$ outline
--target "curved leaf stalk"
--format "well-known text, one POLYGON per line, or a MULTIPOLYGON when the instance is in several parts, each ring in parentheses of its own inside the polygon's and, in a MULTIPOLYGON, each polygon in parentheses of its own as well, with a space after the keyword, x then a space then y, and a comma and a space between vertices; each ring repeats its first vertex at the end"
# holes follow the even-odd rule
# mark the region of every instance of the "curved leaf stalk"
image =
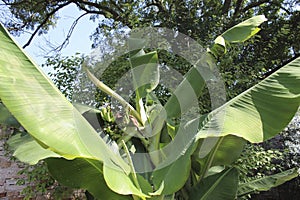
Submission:
POLYGON ((211 166, 214 159, 216 153, 224 138, 225 137, 220 137, 217 142, 215 146, 211 152, 209 154, 206 162, 205 163, 204 167, 201 173, 199 178, 199 182, 206 176, 208 171, 211 166))
MULTIPOLYGON (((143 121, 140 114, 122 97, 109 87, 101 81, 96 78, 85 66, 84 69, 86 72, 91 81, 102 91, 119 101, 124 107, 126 109, 128 109, 130 115, 131 115, 137 120, 139 124, 143 125, 143 121)), ((121 138, 121 140, 119 140, 118 145, 119 149, 122 145, 122 142, 121 142, 123 139, 126 143, 128 141, 133 137, 131 136, 125 136, 125 138, 121 138)), ((141 137, 140 138, 146 148, 148 144, 149 143, 145 138, 141 137)), ((137 131, 138 133, 140 132, 138 131, 137 131)))
MULTIPOLYGON (((130 173, 134 183, 137 188, 142 192, 143 192, 139 184, 136 173, 134 167, 129 151, 124 140, 122 140, 122 144, 127 157, 130 168, 132 172, 133 173, 130 173)), ((134 200, 138 200, 143 199, 141 200, 146 200, 146 198, 144 197, 139 197, 135 195, 132 195, 134 200)))
POLYGON ((85 66, 84 69, 86 72, 91 81, 101 90, 112 97, 119 101, 123 106, 129 110, 129 114, 130 114, 136 118, 140 124, 143 124, 142 121, 140 114, 123 98, 109 87, 101 81, 96 78, 85 66))
POLYGON ((130 156, 130 154, 125 142, 124 141, 123 139, 122 141, 122 145, 126 154, 130 168, 132 172, 132 176, 134 183, 139 190, 141 190, 141 188, 138 182, 134 167, 132 160, 130 156))

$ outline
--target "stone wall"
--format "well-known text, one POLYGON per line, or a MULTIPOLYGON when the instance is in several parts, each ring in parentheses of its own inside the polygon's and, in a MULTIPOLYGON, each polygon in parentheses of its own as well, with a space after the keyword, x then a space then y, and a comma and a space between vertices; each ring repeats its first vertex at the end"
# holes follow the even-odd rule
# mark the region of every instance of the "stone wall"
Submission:
MULTIPOLYGON (((21 191, 28 185, 22 185, 20 186, 16 184, 19 178, 25 178, 18 174, 19 171, 25 168, 26 165, 18 161, 12 160, 11 156, 7 150, 6 151, 5 143, 9 135, 11 134, 10 131, 3 131, 0 125, 0 200, 23 200, 25 195, 21 195, 21 191)), ((64 195, 58 198, 64 200, 78 200, 76 199, 86 200, 84 190, 74 190, 66 188, 67 193, 64 195)), ((55 192, 54 186, 47 189, 47 194, 41 195, 36 195, 36 197, 30 199, 35 200, 43 200, 58 199, 54 197, 53 193, 55 192)))
POLYGON ((10 158, 10 154, 9 156, 8 153, 5 149, 5 141, 7 137, 8 132, 4 132, 0 127, 0 200, 19 200, 23 199, 23 196, 19 194, 25 186, 21 186, 17 185, 17 180, 22 176, 18 175, 18 171, 19 171, 24 168, 24 164, 21 163, 16 161, 12 161, 10 158))

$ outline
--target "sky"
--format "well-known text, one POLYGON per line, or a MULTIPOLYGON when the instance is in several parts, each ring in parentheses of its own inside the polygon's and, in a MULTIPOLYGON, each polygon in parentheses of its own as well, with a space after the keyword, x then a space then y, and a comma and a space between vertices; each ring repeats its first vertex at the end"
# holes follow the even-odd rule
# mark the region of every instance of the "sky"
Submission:
MULTIPOLYGON (((71 5, 64 8, 58 13, 60 18, 57 23, 56 27, 50 29, 48 34, 40 36, 35 36, 33 40, 29 46, 24 49, 33 59, 36 63, 40 65, 44 63, 45 59, 44 57, 46 52, 41 49, 47 49, 47 40, 53 44, 60 45, 64 40, 73 22, 76 18, 83 13, 78 10, 75 5, 71 5)), ((78 52, 83 53, 87 55, 91 52, 91 46, 92 42, 89 38, 90 34, 96 29, 97 24, 89 20, 89 15, 82 17, 76 26, 70 39, 68 46, 61 51, 62 55, 73 55, 78 52)), ((22 47, 27 41, 31 34, 27 33, 15 38, 22 47)))

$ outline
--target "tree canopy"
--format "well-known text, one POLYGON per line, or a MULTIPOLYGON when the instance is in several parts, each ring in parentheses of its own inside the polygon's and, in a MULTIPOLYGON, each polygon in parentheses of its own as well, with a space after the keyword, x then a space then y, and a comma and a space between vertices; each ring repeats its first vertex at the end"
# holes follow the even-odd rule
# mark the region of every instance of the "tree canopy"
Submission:
MULTIPOLYGON (((119 1, 107 0, 97 1, 85 0, 51 1, 11 0, 4 0, 4 5, 7 5, 14 18, 7 17, 5 24, 11 32, 17 34, 25 30, 34 30, 33 34, 43 34, 59 20, 58 11, 63 8, 72 4, 76 5, 78 9, 83 11, 83 15, 90 15, 90 19, 99 24, 93 35, 96 43, 98 33, 104 33, 113 29, 119 29, 123 27, 127 27, 131 28, 143 26, 158 26, 176 29, 182 33, 189 35, 204 42, 213 38, 237 22, 255 15, 264 14, 271 20, 270 24, 281 21, 285 21, 297 27, 297 21, 300 9, 296 10, 299 5, 299 1, 267 0, 239 0, 235 1, 229 0, 222 1, 216 0, 196 0, 192 1, 188 0, 183 1, 177 0, 148 0, 144 1, 136 0, 125 0, 119 1)), ((81 16, 76 20, 80 20, 81 16)))

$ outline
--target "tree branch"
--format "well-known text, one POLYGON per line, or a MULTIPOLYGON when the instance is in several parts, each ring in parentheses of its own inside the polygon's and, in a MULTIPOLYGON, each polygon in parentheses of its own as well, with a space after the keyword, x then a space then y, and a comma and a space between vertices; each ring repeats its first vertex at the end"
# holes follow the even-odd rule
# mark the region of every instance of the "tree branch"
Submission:
MULTIPOLYGON (((103 5, 100 4, 102 3, 96 3, 83 0, 72 0, 72 2, 76 4, 78 7, 79 5, 81 9, 82 8, 84 7, 86 10, 85 6, 89 6, 92 7, 96 8, 100 11, 102 10, 108 12, 112 15, 114 19, 119 20, 120 14, 118 13, 113 9, 103 5), (84 6, 82 6, 83 4, 84 6)), ((100 13, 103 14, 103 13, 104 12, 100 13)))
POLYGON ((260 0, 262 1, 254 2, 248 5, 242 9, 242 12, 245 12, 252 8, 259 6, 270 1, 271 0, 260 0))
POLYGON ((83 14, 78 17, 72 24, 65 39, 62 44, 54 49, 52 50, 55 51, 61 51, 65 46, 69 44, 69 40, 77 24, 81 18, 88 14, 90 14, 86 12, 86 13, 83 14))
MULTIPOLYGON (((112 9, 106 6, 102 6, 102 5, 91 2, 87 2, 83 1, 73 0, 73 4, 74 3, 82 10, 90 14, 99 14, 104 16, 107 18, 111 18, 115 20, 115 21, 119 21, 130 28, 132 28, 132 27, 121 15, 121 13, 118 13, 112 9), (96 9, 98 10, 96 10, 90 9, 85 6, 90 6, 96 9)), ((117 9, 123 12, 122 9, 117 6, 116 9, 117 9)))
POLYGON ((224 14, 228 13, 230 7, 231 1, 232 0, 225 0, 223 6, 222 10, 222 14, 224 14))
POLYGON ((292 14, 290 11, 282 6, 281 5, 280 3, 276 2, 269 2, 269 4, 272 4, 277 6, 281 9, 285 11, 288 15, 292 14))
POLYGON ((234 18, 240 13, 240 11, 243 0, 237 0, 237 2, 235 7, 234 16, 233 14, 234 18))
POLYGON ((69 1, 65 3, 60 5, 49 13, 47 15, 45 19, 40 24, 32 34, 31 36, 25 45, 23 45, 23 48, 26 48, 32 41, 35 36, 39 31, 48 21, 50 17, 54 15, 57 11, 66 6, 70 4, 71 3, 73 2, 69 1))
POLYGON ((242 12, 245 12, 252 8, 259 6, 265 3, 267 3, 272 4, 277 6, 281 9, 285 11, 286 13, 290 15, 291 13, 290 11, 282 6, 281 5, 280 3, 271 1, 269 0, 260 0, 262 1, 254 2, 252 3, 242 9, 242 12))
POLYGON ((95 10, 90 10, 88 9, 84 6, 76 2, 74 2, 76 6, 87 13, 92 14, 96 14, 105 15, 105 12, 98 10, 99 11, 95 10))
POLYGON ((121 8, 120 6, 115 3, 115 0, 110 0, 110 3, 114 6, 122 13, 124 12, 121 8))

